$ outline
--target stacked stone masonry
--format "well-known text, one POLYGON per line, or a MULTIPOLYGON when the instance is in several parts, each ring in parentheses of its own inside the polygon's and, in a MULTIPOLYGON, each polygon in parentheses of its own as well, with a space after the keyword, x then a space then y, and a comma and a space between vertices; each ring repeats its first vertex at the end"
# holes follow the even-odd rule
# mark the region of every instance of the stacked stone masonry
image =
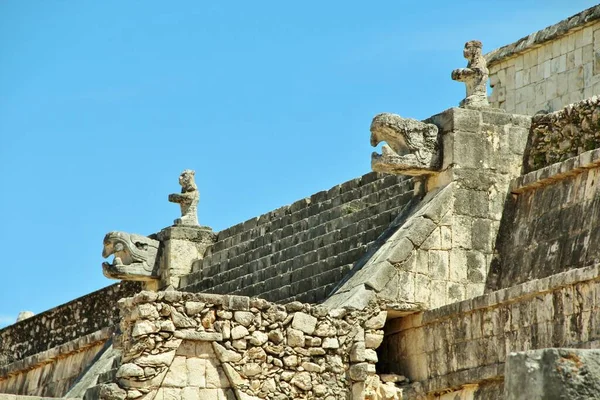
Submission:
POLYGON ((501 108, 511 113, 533 115, 541 111, 548 112, 558 110, 567 105, 600 94, 600 6, 595 6, 546 29, 532 34, 511 45, 500 48, 486 55, 490 76, 490 85, 493 89, 489 103, 494 107, 501 108))
POLYGON ((525 172, 533 171, 576 156, 584 152, 600 147, 600 100, 597 96, 593 97, 574 104, 569 105, 562 109, 548 114, 541 114, 533 117, 528 148, 526 157, 525 172))
POLYGON ((429 190, 425 196, 415 195, 414 204, 388 226, 381 240, 371 249, 324 303, 331 307, 350 305, 359 308, 375 296, 397 306, 397 312, 407 312, 433 308, 482 294, 493 253, 493 247, 510 181, 518 176, 530 126, 530 118, 491 110, 479 110, 452 108, 432 117, 426 121, 438 127, 444 152, 442 170, 429 180, 438 186, 429 190))
POLYGON ((370 173, 266 214, 220 232, 216 243, 210 248, 204 258, 195 263, 194 272, 183 278, 180 287, 183 291, 259 296, 270 301, 283 302, 292 301, 321 302, 367 250, 370 244, 382 233, 413 197, 414 181, 405 177, 370 173))
POLYGON ((471 399, 503 399, 502 386, 495 383, 503 380, 505 359, 510 352, 553 347, 598 348, 600 341, 600 266, 596 266, 568 271, 546 278, 534 280, 482 296, 436 309, 394 320, 386 325, 386 336, 379 352, 386 355, 386 360, 378 365, 378 372, 392 372, 403 375, 415 382, 404 393, 405 398, 444 398, 441 393, 456 390, 459 394, 466 391, 493 392, 486 397, 463 397, 471 399), (460 390, 464 384, 471 388, 460 390))
POLYGON ((113 383, 100 385, 99 394, 102 399, 148 398, 191 399, 302 399, 319 398, 331 400, 348 398, 351 394, 360 398, 364 391, 375 390, 400 391, 393 385, 381 384, 375 374, 376 348, 382 343, 386 313, 375 305, 361 312, 344 309, 330 310, 322 306, 294 302, 279 306, 257 298, 166 291, 162 292, 142 292, 132 298, 120 300, 122 315, 120 345, 122 359, 113 383))
POLYGON ((118 300, 124 297, 131 296, 140 290, 140 285, 136 282, 124 282, 112 285, 12 325, 0 330, 0 367, 27 357, 50 349, 78 338, 118 324, 119 318, 119 313, 117 305, 118 300))
POLYGON ((92 334, 80 337, 64 344, 13 363, 0 368, 0 393, 22 394, 32 396, 64 397, 80 377, 96 360, 97 355, 104 349, 112 333, 110 329, 106 328, 92 334))
POLYGON ((534 279, 542 278, 571 269, 592 265, 600 262, 600 190, 598 189, 600 180, 600 150, 594 150, 552 166, 526 175, 518 180, 521 186, 513 184, 511 189, 516 193, 507 201, 496 245, 496 257, 493 261, 487 284, 488 291, 505 288, 534 279))

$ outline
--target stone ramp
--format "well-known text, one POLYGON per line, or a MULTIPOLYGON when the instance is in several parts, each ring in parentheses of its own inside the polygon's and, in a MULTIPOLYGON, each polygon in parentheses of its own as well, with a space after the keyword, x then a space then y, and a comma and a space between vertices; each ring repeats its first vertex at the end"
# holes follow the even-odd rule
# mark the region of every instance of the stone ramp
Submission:
POLYGON ((84 398, 87 390, 101 383, 111 380, 118 365, 120 358, 119 352, 115 351, 112 344, 112 340, 109 340, 102 351, 98 354, 97 358, 89 367, 78 379, 76 383, 71 388, 67 393, 65 397, 70 398, 84 398))

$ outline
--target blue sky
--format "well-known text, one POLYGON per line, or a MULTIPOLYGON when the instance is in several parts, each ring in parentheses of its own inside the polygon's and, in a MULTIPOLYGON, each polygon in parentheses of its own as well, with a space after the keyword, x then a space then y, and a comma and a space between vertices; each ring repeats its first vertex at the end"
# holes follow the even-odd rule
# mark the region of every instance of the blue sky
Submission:
POLYGON ((485 53, 594 5, 591 1, 525 0, 443 2, 357 1, 250 2, 152 1, 40 1, 4 0, 0 7, 0 246, 4 257, 0 293, 0 327, 13 322, 20 310, 43 311, 115 282, 104 278, 101 271, 103 234, 114 229, 147 235, 170 225, 178 215, 178 206, 167 202, 167 194, 180 191, 176 178, 183 169, 194 169, 200 191, 199 220, 217 231, 370 171, 369 123, 378 112, 393 112, 420 120, 458 104, 464 94, 464 85, 449 80, 451 69, 465 66, 461 48, 467 40, 482 39, 485 53))

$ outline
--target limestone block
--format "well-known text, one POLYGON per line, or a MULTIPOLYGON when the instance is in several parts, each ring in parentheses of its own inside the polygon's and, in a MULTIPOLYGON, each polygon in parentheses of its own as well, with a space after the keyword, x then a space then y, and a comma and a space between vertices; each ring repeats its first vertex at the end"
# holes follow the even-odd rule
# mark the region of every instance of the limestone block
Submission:
POLYGON ((291 380, 291 383, 297 387, 305 391, 311 390, 312 388, 312 380, 309 372, 297 372, 291 380))
POLYGON ((166 375, 162 385, 165 387, 175 387, 182 388, 187 386, 187 381, 188 373, 186 363, 186 357, 182 356, 176 356, 173 360, 166 375))
POLYGON ((390 243, 389 255, 387 257, 388 261, 393 264, 400 263, 406 260, 412 253, 414 246, 412 242, 407 238, 403 237, 397 241, 390 243))
POLYGON ((269 339, 268 335, 265 333, 260 331, 256 331, 252 333, 252 337, 249 339, 250 343, 256 346, 261 346, 266 343, 269 339))
POLYGON ((354 364, 349 368, 349 374, 350 378, 354 381, 362 381, 366 380, 367 376, 370 374, 375 373, 375 365, 365 362, 354 364))
POLYGON ((206 362, 205 366, 206 376, 206 388, 227 388, 231 386, 224 369, 225 364, 219 365, 213 362, 206 362))
POLYGON ((161 388, 157 391, 155 399, 172 400, 179 400, 181 399, 182 391, 180 388, 174 388, 164 387, 166 388, 161 388))
POLYGON ((195 358, 186 358, 186 365, 188 373, 188 383, 190 386, 199 387, 203 388, 206 387, 206 363, 211 363, 211 360, 206 360, 193 357, 195 358))
POLYGON ((295 312, 292 322, 292 328, 299 330, 307 334, 312 335, 314 331, 316 326, 317 320, 316 318, 312 316, 302 312, 295 312))
POLYGON ((238 325, 231 329, 231 336, 233 340, 241 339, 248 335, 249 335, 249 333, 248 329, 243 326, 238 325))
POLYGON ((338 339, 334 337, 323 338, 322 347, 325 349, 336 349, 340 347, 338 339))
POLYGON ((511 353, 508 358, 505 369, 505 387, 504 392, 507 400, 513 400, 522 399, 523 393, 527 393, 528 400, 596 399, 600 398, 600 350, 566 349, 543 349, 517 353, 511 353))
POLYGON ((187 387, 182 390, 181 395, 181 400, 201 400, 200 393, 200 389, 197 387, 187 387))
POLYGON ((254 318, 254 314, 252 312, 246 311, 238 311, 234 312, 234 320, 242 325, 247 327, 251 325, 254 318))
POLYGON ((140 357, 136 359, 135 364, 145 367, 159 367, 167 365, 170 365, 172 361, 175 356, 175 351, 168 351, 168 352, 146 355, 140 357))
POLYGON ((387 316, 387 312, 385 311, 381 311, 380 313, 366 321, 364 325, 365 329, 381 329, 384 327, 387 316))
POLYGON ((186 314, 190 316, 193 316, 197 314, 204 309, 204 308, 206 304, 203 302, 191 301, 185 302, 185 306, 186 314))
POLYGON ((305 339, 304 334, 305 333, 300 330, 291 328, 288 328, 286 332, 287 334, 287 342, 288 346, 293 347, 303 347, 305 343, 305 339))
POLYGON ((365 334, 365 345, 367 348, 374 349, 378 348, 381 344, 384 338, 383 334, 380 334, 369 333, 365 334))
POLYGON ((238 362, 242 357, 240 354, 232 350, 229 350, 217 343, 213 341, 213 348, 219 360, 223 362, 238 362))
POLYGON ((116 378, 125 378, 140 377, 144 376, 144 372, 143 368, 142 368, 137 365, 133 363, 126 363, 121 365, 118 370, 116 374, 116 378))
POLYGON ((160 329, 158 325, 146 320, 142 320, 136 322, 133 328, 132 335, 132 336, 136 337, 139 336, 147 335, 151 333, 155 333, 159 331, 160 329))

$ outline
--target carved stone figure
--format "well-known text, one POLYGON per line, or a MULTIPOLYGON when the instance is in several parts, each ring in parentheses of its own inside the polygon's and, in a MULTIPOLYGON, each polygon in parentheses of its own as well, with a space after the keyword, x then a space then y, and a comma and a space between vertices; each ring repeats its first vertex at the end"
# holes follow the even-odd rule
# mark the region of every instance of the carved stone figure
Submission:
POLYGON ((34 316, 35 314, 31 311, 21 311, 18 315, 16 322, 19 322, 28 318, 30 318, 34 316))
POLYGON ((470 107, 474 108, 489 107, 487 95, 487 84, 489 71, 488 70, 486 61, 482 54, 482 42, 473 40, 466 43, 464 48, 463 55, 468 61, 467 67, 456 69, 452 72, 451 76, 453 80, 464 82, 466 86, 466 98, 460 102, 460 107, 470 107))
POLYGON ((110 232, 105 235, 102 256, 106 258, 114 254, 114 259, 112 264, 105 262, 102 264, 103 268, 103 273, 107 278, 140 281, 148 281, 159 279, 159 275, 157 261, 157 254, 159 246, 159 241, 140 235, 123 232, 110 232))
POLYGON ((197 215, 197 205, 199 201, 199 193, 196 185, 194 179, 195 172, 192 170, 184 170, 179 178, 179 183, 182 187, 181 193, 171 194, 169 195, 168 200, 171 202, 180 204, 181 212, 181 218, 176 219, 174 222, 175 225, 184 225, 197 226, 199 225, 197 215))
POLYGON ((383 113, 374 117, 370 128, 371 132, 370 144, 375 147, 381 142, 388 142, 382 148, 382 154, 373 153, 371 163, 372 171, 417 176, 435 173, 439 169, 441 156, 439 149, 438 128, 434 125, 421 122, 413 119, 401 117, 397 114, 383 113))

